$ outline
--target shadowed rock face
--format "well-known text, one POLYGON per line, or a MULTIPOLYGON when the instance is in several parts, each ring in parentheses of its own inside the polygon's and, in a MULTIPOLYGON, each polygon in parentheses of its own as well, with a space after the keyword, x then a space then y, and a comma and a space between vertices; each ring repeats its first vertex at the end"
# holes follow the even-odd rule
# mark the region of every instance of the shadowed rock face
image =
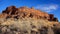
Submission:
POLYGON ((49 18, 51 18, 47 20, 51 21, 55 21, 58 22, 58 19, 56 17, 55 18, 53 14, 49 14, 49 18))
POLYGON ((6 10, 3 11, 1 15, 0 13, 0 34, 60 34, 60 23, 58 23, 58 19, 56 17, 55 18, 53 14, 49 14, 41 11, 39 10, 37 10, 32 7, 33 8, 23 7, 17 8, 14 6, 9 6, 11 7, 7 7, 6 10), (36 21, 36 19, 37 19, 37 20, 36 21))

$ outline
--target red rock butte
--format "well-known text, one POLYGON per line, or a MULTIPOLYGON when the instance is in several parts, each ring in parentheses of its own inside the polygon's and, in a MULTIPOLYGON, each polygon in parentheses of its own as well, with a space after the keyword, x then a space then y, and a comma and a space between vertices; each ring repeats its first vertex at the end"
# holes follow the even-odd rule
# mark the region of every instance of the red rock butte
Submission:
POLYGON ((4 17, 5 18, 18 18, 16 19, 21 18, 26 18, 24 17, 30 18, 28 17, 38 19, 42 18, 46 19, 50 21, 58 21, 58 19, 54 17, 54 15, 53 14, 49 14, 45 12, 43 12, 40 10, 35 9, 32 7, 33 8, 23 7, 17 8, 14 6, 9 6, 11 7, 7 7, 6 10, 2 11, 2 14, 0 14, 0 18, 4 17))

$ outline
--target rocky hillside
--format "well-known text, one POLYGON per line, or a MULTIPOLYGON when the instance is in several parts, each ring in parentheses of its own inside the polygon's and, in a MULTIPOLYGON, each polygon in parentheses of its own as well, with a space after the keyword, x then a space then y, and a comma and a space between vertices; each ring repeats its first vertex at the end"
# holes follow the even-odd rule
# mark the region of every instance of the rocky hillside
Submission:
POLYGON ((11 7, 7 7, 6 10, 2 11, 2 13, 0 15, 0 34, 60 34, 60 23, 59 23, 57 18, 56 17, 55 18, 53 14, 49 14, 45 12, 43 12, 39 10, 37 10, 32 7, 33 8, 23 7, 17 8, 14 6, 9 6, 11 7))

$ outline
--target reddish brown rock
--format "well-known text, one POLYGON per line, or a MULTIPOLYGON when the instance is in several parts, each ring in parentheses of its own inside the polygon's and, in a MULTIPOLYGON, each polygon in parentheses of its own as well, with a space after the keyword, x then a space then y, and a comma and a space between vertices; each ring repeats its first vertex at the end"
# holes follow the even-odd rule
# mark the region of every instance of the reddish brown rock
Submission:
POLYGON ((58 21, 56 20, 55 19, 53 14, 49 14, 45 12, 43 12, 39 10, 37 10, 32 7, 33 8, 23 7, 17 8, 14 6, 9 6, 11 7, 7 7, 5 11, 1 12, 3 13, 9 15, 5 17, 10 17, 11 19, 11 17, 13 18, 17 18, 24 17, 22 18, 29 17, 37 19, 41 19, 40 18, 46 19, 50 21, 58 21))
POLYGON ((49 19, 47 20, 51 21, 55 21, 58 22, 58 19, 56 17, 55 18, 53 14, 49 14, 49 19))
POLYGON ((0 18, 6 18, 7 14, 3 13, 1 15, 0 13, 0 18))
POLYGON ((49 21, 53 21, 54 17, 54 15, 53 14, 49 14, 49 21))

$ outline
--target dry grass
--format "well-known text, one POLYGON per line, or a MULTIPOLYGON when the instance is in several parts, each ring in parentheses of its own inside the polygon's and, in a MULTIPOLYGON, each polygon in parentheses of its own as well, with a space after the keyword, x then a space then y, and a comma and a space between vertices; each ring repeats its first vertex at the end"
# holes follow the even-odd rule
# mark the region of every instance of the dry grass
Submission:
POLYGON ((53 24, 47 20, 43 19, 36 19, 36 20, 32 18, 27 18, 17 19, 19 20, 15 19, 9 18, 11 19, 3 20, 5 19, 0 20, 1 25, 0 23, 0 25, 6 26, 4 25, 11 26, 11 24, 13 28, 19 28, 20 31, 23 32, 27 31, 28 33, 26 34, 31 34, 32 29, 34 31, 35 31, 39 32, 37 31, 43 27, 48 27, 46 28, 53 27, 53 24))

